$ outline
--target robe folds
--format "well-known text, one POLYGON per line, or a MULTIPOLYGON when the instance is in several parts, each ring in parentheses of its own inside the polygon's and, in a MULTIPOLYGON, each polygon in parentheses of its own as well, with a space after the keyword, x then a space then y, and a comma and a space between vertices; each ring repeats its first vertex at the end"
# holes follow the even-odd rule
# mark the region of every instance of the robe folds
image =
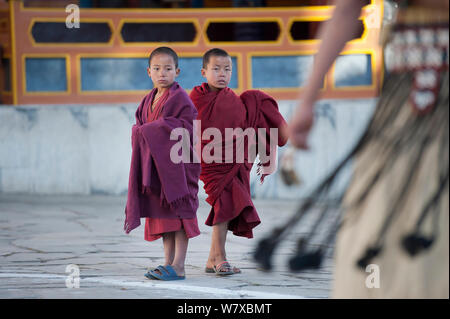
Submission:
POLYGON ((206 82, 192 90, 190 96, 198 112, 197 120, 201 120, 201 141, 202 157, 200 178, 203 182, 205 191, 208 196, 206 200, 212 207, 205 224, 211 226, 222 222, 229 221, 228 229, 235 235, 249 238, 253 237, 252 229, 259 224, 260 220, 251 198, 250 187, 250 172, 255 160, 249 151, 252 147, 256 147, 256 151, 260 156, 263 149, 257 149, 256 140, 261 137, 249 138, 245 137, 241 138, 227 136, 226 128, 245 130, 252 127, 256 133, 258 128, 265 129, 267 133, 264 154, 270 154, 270 160, 260 166, 263 177, 273 172, 273 162, 276 157, 276 145, 283 146, 287 141, 287 136, 283 133, 287 124, 278 110, 278 106, 275 100, 268 95, 260 91, 254 90, 247 91, 238 96, 230 88, 225 88, 216 92, 210 91, 206 82), (209 139, 203 134, 207 128, 214 128, 220 131, 222 138, 221 144, 222 150, 221 155, 214 154, 213 158, 222 157, 222 161, 205 160, 204 148, 218 142, 213 138, 209 139), (244 143, 244 161, 236 161, 239 143, 244 143), (232 163, 226 160, 226 147, 231 145, 234 151, 232 163), (270 128, 278 128, 278 139, 270 144, 270 128))
POLYGON ((200 164, 195 161, 172 161, 171 156, 171 150, 179 141, 170 139, 171 133, 174 129, 185 129, 189 134, 190 154, 194 154, 193 143, 193 122, 196 118, 197 112, 189 97, 176 81, 169 90, 169 94, 158 118, 147 123, 148 114, 151 102, 156 94, 155 88, 142 100, 136 112, 136 123, 132 128, 132 150, 127 202, 125 210, 125 220, 124 229, 127 234, 140 225, 140 218, 191 219, 196 218, 196 212, 198 208, 198 182, 200 171, 200 164))

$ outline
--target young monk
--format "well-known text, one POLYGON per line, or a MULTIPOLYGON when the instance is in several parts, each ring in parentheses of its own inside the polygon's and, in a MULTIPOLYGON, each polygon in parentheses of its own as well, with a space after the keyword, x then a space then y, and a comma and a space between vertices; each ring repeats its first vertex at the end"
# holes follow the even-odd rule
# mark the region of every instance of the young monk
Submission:
MULTIPOLYGON (((196 215, 198 204, 198 182, 200 171, 200 164, 186 161, 181 161, 177 163, 171 157, 171 149, 178 141, 169 139, 171 132, 177 128, 184 128, 189 132, 191 142, 193 138, 192 132, 193 122, 197 115, 197 111, 185 91, 175 80, 180 72, 178 65, 178 56, 172 49, 165 47, 159 47, 152 52, 149 58, 148 74, 154 84, 154 89, 144 97, 136 112, 136 123, 132 129, 132 154, 127 204, 126 209, 125 232, 129 232, 140 225, 140 218, 146 217, 145 234, 145 240, 154 241, 162 237, 163 241, 165 257, 165 264, 144 274, 150 279, 171 280, 185 279, 184 265, 188 244, 188 239, 200 235, 196 215)), ((192 142, 190 146, 193 154, 192 142)))
MULTIPOLYGON (((243 162, 236 162, 236 155, 231 163, 225 161, 205 161, 204 147, 212 141, 202 134, 209 128, 216 128, 220 130, 223 140, 222 146, 231 142, 226 139, 226 128, 240 128, 244 130, 248 128, 265 128, 268 134, 271 127, 279 129, 278 139, 275 143, 282 147, 287 141, 287 124, 279 112, 277 104, 271 97, 262 92, 254 90, 244 92, 241 96, 237 96, 228 86, 232 72, 232 61, 227 52, 221 49, 215 48, 205 53, 203 60, 202 76, 206 78, 207 82, 193 89, 190 96, 198 111, 197 119, 201 121, 202 146, 201 179, 204 183, 204 187, 208 196, 206 200, 212 207, 205 224, 213 227, 211 247, 205 271, 215 273, 219 275, 229 275, 241 272, 239 268, 230 266, 226 257, 225 245, 228 229, 235 235, 249 238, 253 237, 252 229, 261 223, 251 198, 249 177, 253 162, 247 151, 249 141, 245 139, 245 153, 243 162)), ((271 163, 267 162, 261 166, 261 183, 271 171, 267 171, 271 163)), ((239 144, 239 138, 233 138, 231 147, 236 151, 235 145, 239 144)), ((225 158, 225 148, 229 146, 224 146, 221 157, 225 158)), ((276 144, 271 154, 272 158, 276 150, 276 144)))

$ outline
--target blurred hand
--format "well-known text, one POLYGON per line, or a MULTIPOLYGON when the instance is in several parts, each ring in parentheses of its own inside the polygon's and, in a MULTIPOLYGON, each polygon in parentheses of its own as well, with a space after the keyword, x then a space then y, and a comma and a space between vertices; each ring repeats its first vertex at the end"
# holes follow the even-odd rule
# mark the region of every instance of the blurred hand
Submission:
POLYGON ((307 103, 303 101, 296 107, 296 111, 293 116, 289 124, 289 135, 291 144, 295 147, 306 150, 309 149, 308 143, 307 142, 310 131, 313 125, 314 119, 314 114, 313 103, 307 103))

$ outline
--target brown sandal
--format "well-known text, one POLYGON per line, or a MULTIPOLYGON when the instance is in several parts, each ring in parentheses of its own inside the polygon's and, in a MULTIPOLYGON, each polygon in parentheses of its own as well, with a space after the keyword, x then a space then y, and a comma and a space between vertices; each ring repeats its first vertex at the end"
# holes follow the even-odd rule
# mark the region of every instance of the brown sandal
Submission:
POLYGON ((223 261, 225 262, 220 263, 212 268, 208 268, 208 267, 205 268, 205 272, 210 273, 215 273, 218 275, 223 276, 230 275, 238 273, 242 273, 240 269, 236 267, 232 267, 227 261, 223 261))
MULTIPOLYGON (((215 272, 214 268, 205 267, 205 273, 215 273, 215 272)), ((233 270, 235 274, 241 273, 241 270, 239 268, 235 267, 233 267, 233 270)))

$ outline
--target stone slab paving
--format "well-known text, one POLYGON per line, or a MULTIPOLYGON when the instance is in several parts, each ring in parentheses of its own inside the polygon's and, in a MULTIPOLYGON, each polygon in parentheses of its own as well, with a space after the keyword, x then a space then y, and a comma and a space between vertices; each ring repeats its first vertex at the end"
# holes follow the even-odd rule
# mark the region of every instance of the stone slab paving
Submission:
POLYGON ((164 262, 162 240, 150 243, 143 239, 144 229, 143 225, 126 235, 123 231, 125 196, 76 196, 0 194, 0 298, 90 298, 123 298, 216 299, 239 298, 248 299, 329 298, 332 282, 332 262, 329 256, 320 270, 291 273, 287 266, 288 259, 293 254, 297 237, 308 228, 308 222, 294 231, 294 236, 280 245, 274 257, 274 270, 269 273, 261 271, 252 259, 252 253, 259 239, 264 237, 274 226, 282 224, 294 211, 297 203, 293 201, 254 200, 262 222, 254 231, 254 239, 241 238, 228 234, 227 255, 230 262, 242 269, 242 274, 224 277, 203 273, 210 246, 211 228, 203 224, 211 208, 201 199, 198 217, 201 235, 190 240, 186 263, 186 281, 165 282, 145 279, 144 274, 148 267, 155 267, 164 262), (70 275, 77 275, 66 266, 74 264, 78 266, 80 278, 79 288, 67 288, 66 281, 70 275))

